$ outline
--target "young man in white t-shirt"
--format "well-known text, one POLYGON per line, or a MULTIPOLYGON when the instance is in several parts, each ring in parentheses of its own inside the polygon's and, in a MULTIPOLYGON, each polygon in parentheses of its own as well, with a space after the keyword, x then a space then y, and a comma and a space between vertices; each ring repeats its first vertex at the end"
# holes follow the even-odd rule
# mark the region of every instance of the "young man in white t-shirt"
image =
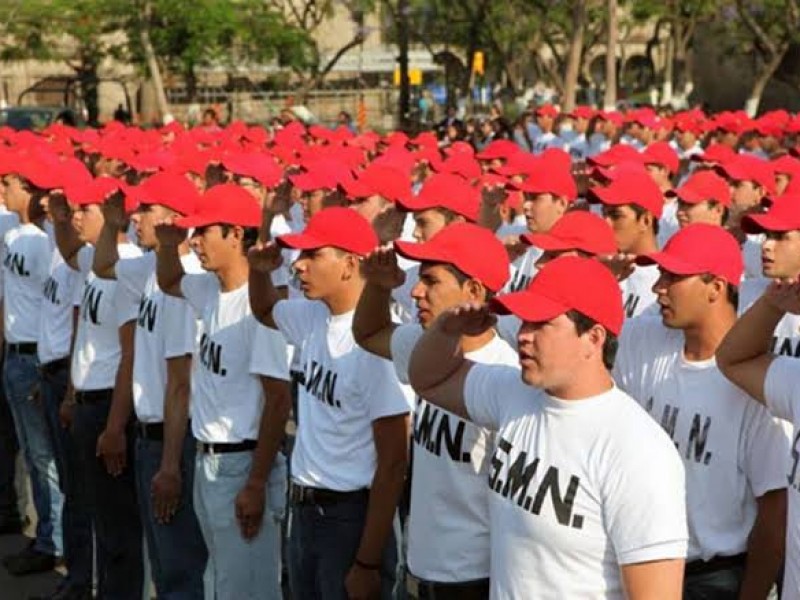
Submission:
MULTIPOLYGON (((763 277, 747 279, 742 283, 740 297, 740 314, 744 313, 764 292, 771 280, 795 281, 800 277, 800 195, 789 194, 775 199, 766 213, 746 215, 741 219, 741 226, 744 233, 763 236, 761 251, 762 271, 763 277)), ((788 313, 780 322, 773 333, 772 352, 777 355, 800 358, 800 317, 788 313)))
MULTIPOLYGON (((409 592, 420 598, 486 598, 489 593, 489 517, 486 481, 494 438, 490 432, 418 398, 415 409, 408 544, 409 592), (448 506, 447 511, 431 511, 430 506, 448 506)), ((508 259, 504 246, 489 230, 470 224, 450 224, 425 243, 395 242, 395 250, 383 249, 374 251, 365 261, 363 270, 367 283, 357 306, 353 322, 353 333, 358 344, 371 353, 393 361, 398 378, 404 383, 408 382, 408 362, 414 346, 426 327, 444 310, 465 302, 484 303, 501 289, 508 277, 508 259), (418 306, 418 324, 394 325, 391 320, 390 309, 391 290, 404 279, 393 252, 420 263, 420 278, 410 293, 418 306)), ((491 329, 476 336, 464 336, 461 346, 469 359, 482 364, 516 365, 516 352, 491 329)))
POLYGON ((797 361, 792 357, 774 355, 772 351, 773 334, 781 320, 788 316, 800 316, 800 285, 796 280, 792 282, 774 281, 728 332, 716 352, 717 365, 727 378, 769 409, 772 414, 791 423, 795 430, 786 473, 788 504, 786 539, 786 552, 782 599, 787 600, 800 600, 800 472, 798 468, 800 461, 800 375, 797 361))
POLYGON ((286 483, 286 462, 277 439, 267 436, 273 413, 288 414, 290 402, 286 343, 278 333, 258 326, 248 302, 248 248, 257 241, 262 210, 251 194, 235 184, 223 184, 211 187, 199 200, 195 214, 157 224, 158 284, 165 294, 185 298, 200 318, 200 336, 195 351, 191 382, 191 427, 198 444, 194 481, 194 507, 210 555, 205 575, 205 592, 217 598, 280 597, 280 525, 284 515, 286 483), (193 230, 189 241, 206 273, 186 274, 179 253, 188 228, 193 230))
POLYGON ((609 372, 624 316, 618 285, 610 271, 596 260, 570 256, 557 258, 543 267, 526 291, 498 297, 491 305, 500 312, 512 312, 524 321, 518 334, 520 368, 477 364, 466 359, 458 346, 463 335, 479 335, 495 322, 485 307, 469 304, 443 312, 420 339, 410 359, 409 376, 415 391, 431 403, 496 432, 497 442, 490 466, 491 596, 499 600, 579 597, 680 599, 687 542, 683 466, 669 438, 631 398, 616 388, 609 372))
POLYGON ((587 197, 590 202, 602 204, 603 216, 612 228, 616 237, 619 256, 608 264, 620 279, 626 317, 638 316, 654 305, 656 300, 652 287, 658 277, 658 270, 653 266, 635 266, 634 261, 636 256, 653 252, 658 249, 657 238, 664 200, 660 189, 646 172, 632 169, 618 170, 607 187, 597 186, 589 189, 587 197))
MULTIPOLYGON (((196 187, 185 176, 175 173, 158 173, 127 192, 140 204, 133 217, 140 248, 151 251, 141 256, 120 260, 115 234, 129 222, 121 196, 111 199, 103 205, 104 224, 95 249, 93 271, 100 279, 117 280, 117 294, 131 299, 123 305, 136 311, 119 317, 121 321, 135 320, 132 384, 136 430, 134 466, 140 514, 147 544, 153 580, 158 593, 165 597, 203 598, 203 572, 207 559, 207 551, 195 514, 192 496, 196 443, 187 428, 190 385, 191 357, 196 345, 195 313, 185 301, 167 296, 159 289, 156 279, 156 250, 155 222, 165 219, 193 214, 199 197, 196 187)), ((185 241, 179 248, 184 271, 198 273, 202 269, 185 241)))
POLYGON ((46 192, 34 183, 41 178, 43 166, 31 157, 21 158, 14 172, 3 176, 4 194, 8 210, 17 215, 20 224, 4 233, 2 252, 2 293, 4 350, 3 381, 5 395, 12 413, 18 440, 30 475, 32 496, 37 516, 36 536, 32 543, 18 553, 4 558, 4 564, 11 574, 20 575, 51 570, 55 566, 56 556, 63 554, 62 518, 63 496, 60 487, 55 457, 43 410, 31 399, 37 392, 38 376, 37 340, 39 335, 38 322, 43 301, 42 290, 48 274, 51 252, 49 238, 43 230, 44 215, 38 199, 46 192))
POLYGON ((662 318, 646 316, 626 321, 614 371, 616 382, 633 396, 669 434, 684 461, 690 538, 683 598, 765 598, 774 584, 784 554, 780 552, 785 532, 786 490, 785 463, 790 441, 780 422, 754 400, 729 383, 717 369, 713 355, 720 340, 736 320, 737 285, 742 277, 743 263, 736 238, 717 225, 695 224, 682 229, 670 239, 663 251, 637 258, 640 264, 657 264, 661 275, 654 286, 662 318))
POLYGON ((293 596, 300 598, 367 598, 381 593, 384 598, 390 598, 395 576, 396 550, 392 532, 392 522, 403 487, 407 465, 410 404, 388 362, 358 348, 352 334, 353 313, 365 283, 360 271, 362 258, 375 248, 379 240, 367 220, 347 208, 328 208, 311 218, 304 232, 278 237, 278 244, 302 251, 293 265, 307 299, 279 300, 268 273, 280 265, 280 247, 273 243, 251 252, 250 295, 254 314, 267 327, 281 331, 298 350, 304 376, 299 392, 298 430, 292 455, 290 497, 292 507, 289 546, 289 570, 293 596))
POLYGON ((679 226, 682 228, 693 223, 705 223, 723 227, 727 219, 731 201, 731 195, 730 188, 727 182, 715 172, 710 170, 701 170, 692 174, 676 189, 668 191, 665 195, 675 197, 677 201, 676 214, 679 226))
MULTIPOLYGON (((53 210, 57 247, 66 263, 85 277, 75 337, 71 368, 74 408, 70 430, 78 452, 79 479, 76 485, 88 495, 96 533, 99 594, 122 598, 140 598, 143 586, 142 534, 137 505, 133 469, 128 467, 128 459, 133 457, 133 433, 131 420, 123 408, 130 403, 132 362, 133 323, 118 320, 120 316, 135 311, 137 302, 117 294, 117 282, 99 279, 92 270, 94 248, 103 226, 102 204, 113 196, 123 194, 123 183, 108 177, 101 177, 91 181, 68 186, 65 190, 67 199, 75 208, 70 224, 60 207, 53 210)), ((127 225, 117 231, 118 253, 123 258, 141 256, 141 251, 127 241, 127 225)))

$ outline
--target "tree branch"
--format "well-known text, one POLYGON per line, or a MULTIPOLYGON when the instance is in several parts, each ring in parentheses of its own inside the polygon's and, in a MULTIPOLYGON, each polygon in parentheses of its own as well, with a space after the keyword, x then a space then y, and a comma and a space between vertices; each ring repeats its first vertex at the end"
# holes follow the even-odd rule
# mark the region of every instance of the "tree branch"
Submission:
POLYGON ((778 49, 772 41, 770 37, 761 27, 748 11, 746 6, 744 0, 736 0, 737 11, 743 22, 756 38, 758 42, 764 49, 768 56, 773 57, 778 53, 778 49))

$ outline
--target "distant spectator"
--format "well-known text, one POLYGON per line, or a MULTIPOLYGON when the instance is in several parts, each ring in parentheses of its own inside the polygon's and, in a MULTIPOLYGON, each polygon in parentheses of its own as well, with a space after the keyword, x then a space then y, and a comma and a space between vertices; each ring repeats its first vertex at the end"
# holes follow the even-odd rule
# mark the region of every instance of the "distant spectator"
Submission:
POLYGON ((337 119, 339 126, 343 126, 349 129, 352 133, 357 133, 357 128, 355 123, 352 117, 349 112, 343 110, 339 112, 337 119))
POLYGON ((203 129, 214 132, 221 131, 221 127, 219 121, 219 117, 216 110, 213 108, 207 108, 203 113, 202 117, 201 126, 203 129))
POLYGON ((119 103, 113 115, 113 119, 124 124, 130 124, 131 120, 131 116, 129 112, 124 108, 122 103, 119 103))

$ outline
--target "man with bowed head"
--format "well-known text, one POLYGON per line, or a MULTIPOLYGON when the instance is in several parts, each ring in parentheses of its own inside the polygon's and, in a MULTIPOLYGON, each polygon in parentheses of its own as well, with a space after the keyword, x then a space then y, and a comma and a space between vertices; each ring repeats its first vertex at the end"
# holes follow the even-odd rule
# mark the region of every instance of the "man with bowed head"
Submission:
POLYGON ((416 392, 429 402, 496 432, 497 444, 492 457, 489 478, 491 545, 491 596, 498 599, 595 597, 643 599, 680 598, 687 541, 683 467, 670 439, 631 398, 616 387, 610 373, 624 315, 618 284, 608 269, 596 260, 566 255, 546 264, 525 291, 500 296, 489 305, 497 312, 516 314, 522 321, 518 336, 520 370, 515 367, 476 364, 466 359, 459 345, 463 335, 477 336, 495 323, 488 309, 471 303, 443 312, 421 338, 410 358, 409 379, 416 392))

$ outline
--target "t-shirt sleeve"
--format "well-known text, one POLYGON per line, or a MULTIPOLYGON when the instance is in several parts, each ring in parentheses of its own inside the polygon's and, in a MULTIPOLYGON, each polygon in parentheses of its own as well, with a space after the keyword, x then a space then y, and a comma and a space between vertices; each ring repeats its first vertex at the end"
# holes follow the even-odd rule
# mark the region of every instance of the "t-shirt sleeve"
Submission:
POLYGON ((155 257, 154 253, 149 253, 142 256, 130 258, 123 258, 118 261, 115 268, 118 284, 132 294, 141 296, 144 292, 147 284, 148 279, 155 269, 155 257))
POLYGON ((120 327, 125 324, 138 318, 139 309, 141 301, 141 294, 137 294, 129 289, 118 284, 114 286, 114 301, 117 326, 120 327))
POLYGON ((800 364, 796 359, 783 356, 774 358, 767 372, 764 385, 764 390, 767 406, 774 415, 796 424, 797 407, 800 396, 800 364))
POLYGON ((259 375, 287 381, 290 379, 286 341, 282 333, 277 330, 261 325, 252 317, 252 325, 254 329, 250 365, 250 374, 259 375))
POLYGON ((164 313, 163 323, 165 328, 164 335, 164 360, 194 353, 197 343, 197 322, 194 312, 186 300, 165 295, 163 307, 164 313))
POLYGON ((85 278, 84 274, 78 271, 71 271, 71 276, 74 277, 72 303, 73 307, 80 307, 82 301, 85 284, 85 278))
POLYGON ((289 343, 295 346, 300 346, 305 338, 307 338, 318 321, 318 317, 325 314, 325 307, 320 303, 303 299, 280 300, 273 308, 272 316, 278 328, 289 343))
POLYGON ((391 343, 391 354, 392 360, 397 377, 402 384, 409 384, 408 371, 411 354, 416 344, 423 334, 423 329, 418 325, 407 324, 397 327, 392 334, 391 343))
POLYGON ((94 247, 85 244, 78 252, 76 256, 76 262, 78 267, 78 271, 85 276, 91 271, 94 255, 94 247))
POLYGON ((215 282, 213 281, 214 275, 204 273, 202 274, 184 274, 180 281, 181 292, 186 300, 199 316, 205 309, 212 300, 215 292, 215 282))
POLYGON ((786 474, 791 447, 791 432, 787 423, 773 416, 762 406, 751 399, 746 406, 742 433, 740 437, 739 464, 745 474, 756 497, 760 497, 770 491, 786 488, 787 484, 786 474))
POLYGON ((394 372, 390 361, 369 353, 362 349, 358 348, 359 356, 359 378, 363 387, 362 392, 366 402, 370 420, 373 421, 385 417, 409 413, 412 409, 412 401, 404 392, 394 372))
POLYGON ((290 275, 289 277, 289 272, 283 265, 281 267, 275 270, 271 274, 271 281, 274 287, 285 287, 289 285, 290 275))
POLYGON ((685 476, 683 465, 677 452, 665 434, 654 421, 649 431, 641 431, 617 447, 616 451, 604 456, 601 469, 604 521, 619 564, 626 565, 658 560, 685 558, 688 548, 688 535, 686 511, 685 476), (649 452, 642 452, 642 447, 649 447, 649 452))
POLYGON ((494 365, 473 364, 467 376, 463 393, 468 416, 476 425, 492 430, 497 430, 504 421, 505 413, 511 401, 512 393, 520 384, 520 375, 519 370, 513 367, 494 365))

